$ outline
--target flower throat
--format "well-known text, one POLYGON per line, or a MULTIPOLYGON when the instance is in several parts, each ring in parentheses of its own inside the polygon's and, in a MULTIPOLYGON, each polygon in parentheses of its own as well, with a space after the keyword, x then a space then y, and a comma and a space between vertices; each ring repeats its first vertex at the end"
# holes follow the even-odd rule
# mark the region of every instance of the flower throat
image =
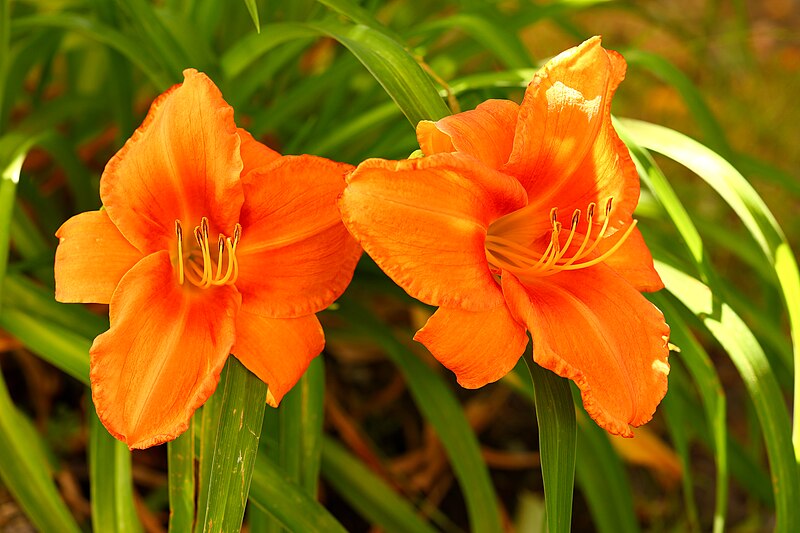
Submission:
POLYGON ((234 227, 233 238, 224 235, 219 233, 216 260, 212 255, 209 236, 209 223, 207 218, 203 217, 199 226, 194 227, 194 234, 197 245, 189 250, 184 249, 182 225, 179 220, 175 220, 175 228, 177 239, 177 260, 178 280, 181 285, 188 280, 191 284, 200 288, 207 288, 234 284, 238 277, 239 270, 236 255, 236 247, 241 237, 242 227, 238 222, 234 227))
POLYGON ((558 220, 558 209, 554 207, 550 212, 550 242, 542 254, 515 242, 490 232, 486 237, 485 246, 486 256, 491 268, 498 270, 505 270, 518 276, 541 277, 553 275, 563 271, 576 270, 590 267, 604 261, 619 249, 635 228, 637 221, 633 221, 613 246, 597 257, 590 258, 602 239, 606 236, 613 199, 611 196, 606 202, 604 220, 598 232, 593 235, 593 229, 595 224, 596 204, 592 202, 588 206, 586 216, 586 229, 580 245, 576 251, 569 256, 567 254, 576 238, 581 220, 581 212, 578 208, 573 212, 569 232, 562 246, 561 242, 562 224, 558 220))

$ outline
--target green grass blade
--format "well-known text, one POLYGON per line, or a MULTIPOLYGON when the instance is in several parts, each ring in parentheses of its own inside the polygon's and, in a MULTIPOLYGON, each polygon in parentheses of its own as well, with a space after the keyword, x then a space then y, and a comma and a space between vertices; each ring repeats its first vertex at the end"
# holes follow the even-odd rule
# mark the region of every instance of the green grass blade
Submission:
POLYGON ((312 360, 305 374, 286 397, 293 408, 283 414, 280 438, 284 440, 285 436, 294 435, 290 442, 283 446, 285 451, 291 445, 296 446, 296 456, 291 469, 292 479, 297 481, 299 485, 310 497, 316 497, 321 464, 325 378, 324 361, 321 356, 312 360))
MULTIPOLYGON (((624 126, 642 146, 662 154, 687 167, 712 186, 737 214, 761 248, 764 255, 772 264, 778 278, 788 313, 793 344, 794 364, 795 369, 800 369, 800 305, 800 274, 795 257, 782 230, 766 205, 746 179, 727 161, 699 143, 673 130, 641 121, 624 120, 624 126)), ((796 462, 800 463, 800 417, 796 417, 793 429, 793 443, 796 462)), ((800 372, 795 371, 794 412, 800 413, 800 372)))
POLYGON ((577 436, 575 410, 568 380, 560 377, 531 361, 529 368, 533 383, 536 412, 539 430, 540 454, 548 528, 551 533, 568 533, 571 527, 577 436))
POLYGON ((369 71, 403 112, 414 127, 421 120, 437 120, 451 113, 439 95, 430 78, 401 44, 379 31, 363 25, 351 26, 329 21, 315 22, 312 26, 338 41, 350 50, 353 54, 369 71))
POLYGON ((244 0, 249 13, 256 29, 257 33, 261 32, 260 22, 259 17, 257 4, 255 0, 244 0))
POLYGON ((212 456, 205 509, 199 508, 197 528, 204 532, 238 532, 241 528, 251 483, 251 478, 257 453, 266 402, 267 385, 249 371, 234 357, 229 357, 218 386, 217 393, 221 394, 219 424, 213 449, 207 450, 212 456))
POLYGON ((481 456, 477 440, 468 423, 461 407, 442 379, 396 338, 393 332, 364 307, 349 298, 341 298, 339 312, 347 321, 350 328, 365 337, 373 340, 381 346, 392 361, 399 367, 405 378, 417 406, 436 431, 447 453, 465 497, 472 531, 476 533, 489 532, 493 533, 501 530, 500 514, 497 505, 497 499, 486 467, 481 456))
POLYGON ((725 349, 736 367, 754 404, 765 442, 772 475, 777 517, 776 531, 789 533, 800 530, 800 511, 796 503, 800 500, 800 483, 792 449, 790 420, 783 402, 782 393, 763 351, 749 329, 728 305, 715 299, 708 287, 690 276, 664 263, 657 262, 656 266, 669 291, 697 316, 725 349))
POLYGON ((286 23, 272 23, 265 25, 260 33, 247 35, 240 39, 224 53, 220 61, 223 74, 225 78, 232 79, 244 73, 257 60, 271 50, 284 43, 294 40, 320 36, 320 32, 299 23, 284 22, 286 23))
POLYGON ((576 462, 576 479, 581 491, 586 499, 594 521, 600 533, 638 533, 640 530, 636 519, 631 488, 624 466, 611 444, 607 433, 596 425, 583 411, 578 420, 578 432, 576 462))
POLYGON ((437 530, 419 517, 414 507, 404 498, 397 493, 336 441, 330 438, 325 438, 322 454, 322 468, 326 481, 357 511, 370 522, 386 531, 416 533, 433 533, 437 530))
POLYGON ((285 474, 276 466, 269 461, 263 453, 258 455, 253 472, 250 498, 251 502, 270 514, 288 530, 294 532, 306 532, 347 533, 344 528, 324 507, 309 496, 298 486, 287 479, 285 474))
POLYGON ((4 134, 4 113, 7 89, 6 88, 10 81, 7 75, 10 65, 11 53, 10 49, 11 35, 11 5, 10 0, 0 0, 0 134, 4 134))
POLYGON ((94 407, 90 405, 89 442, 89 466, 93 531, 111 531, 121 533, 132 533, 143 531, 134 507, 133 494, 133 485, 131 467, 131 453, 124 444, 111 436, 103 426, 96 414, 94 407))
POLYGON ((108 26, 83 16, 65 12, 34 15, 13 20, 12 31, 21 31, 31 28, 60 28, 76 32, 115 49, 140 68, 158 90, 163 91, 170 87, 177 78, 175 74, 167 76, 162 68, 156 63, 152 59, 135 40, 131 39, 108 26))
POLYGON ((62 327, 46 323, 37 318, 15 309, 5 308, 0 314, 0 328, 6 331, 19 340, 30 350, 69 375, 88 385, 89 381, 89 349, 91 345, 91 341, 62 327))
POLYGON ((195 449, 194 420, 192 420, 186 432, 167 444, 168 448, 168 482, 170 511, 168 528, 170 533, 178 533, 191 531, 194 523, 195 513, 195 449))
MULTIPOLYGON (((16 409, 10 397, 3 377, 0 374, 0 459, 0 479, 37 529, 48 532, 79 533, 80 529, 61 498, 48 470, 48 461, 37 435, 31 426, 16 409)), ((6 317, 4 312, 0 317, 6 317)))
POLYGON ((698 390, 712 438, 712 449, 714 454, 716 467, 716 489, 713 532, 718 533, 724 532, 728 500, 728 472, 726 410, 726 395, 711 359, 689 328, 675 305, 663 294, 657 293, 650 295, 651 300, 663 311, 670 327, 670 341, 680 348, 680 352, 670 356, 679 358, 687 367, 698 390))
POLYGON ((467 13, 458 13, 451 16, 430 22, 414 29, 413 34, 437 32, 444 30, 456 29, 466 33, 482 45, 484 49, 490 50, 495 56, 510 69, 523 69, 532 66, 533 62, 525 46, 514 32, 509 31, 508 27, 503 25, 503 21, 488 17, 483 13, 479 14, 467 13))

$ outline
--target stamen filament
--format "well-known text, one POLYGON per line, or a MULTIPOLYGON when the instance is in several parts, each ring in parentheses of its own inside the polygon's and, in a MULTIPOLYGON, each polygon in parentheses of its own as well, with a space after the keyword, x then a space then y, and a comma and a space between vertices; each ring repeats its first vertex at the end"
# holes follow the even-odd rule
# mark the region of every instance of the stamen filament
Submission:
POLYGON ((562 246, 560 236, 562 226, 558 219, 558 208, 552 208, 550 212, 550 220, 552 228, 548 245, 542 255, 521 244, 496 234, 486 235, 485 248, 487 260, 492 267, 499 270, 506 270, 515 274, 540 277, 552 275, 565 270, 576 270, 593 266, 604 261, 619 249, 637 225, 637 221, 633 221, 613 246, 595 258, 587 260, 605 238, 610 223, 613 200, 611 196, 605 203, 605 214, 603 222, 596 234, 594 234, 596 204, 592 202, 588 205, 586 215, 586 230, 579 248, 565 260, 565 256, 569 251, 579 230, 581 218, 581 210, 576 209, 572 215, 569 233, 562 246))
POLYGON ((234 228, 233 240, 219 233, 216 267, 210 250, 209 233, 209 222, 207 218, 203 217, 200 224, 194 228, 194 234, 198 249, 192 251, 188 257, 184 257, 182 237, 182 230, 180 222, 176 220, 176 234, 178 238, 178 276, 180 285, 186 280, 200 288, 206 288, 235 283, 239 272, 238 261, 236 257, 236 247, 241 237, 242 230, 241 225, 237 223, 234 228), (227 265, 223 265, 227 251, 227 265), (188 260, 188 266, 183 264, 188 260))
POLYGON ((177 252, 178 272, 179 284, 183 284, 185 275, 184 274, 184 266, 183 262, 184 260, 183 255, 182 228, 179 220, 175 219, 175 227, 177 239, 177 252))

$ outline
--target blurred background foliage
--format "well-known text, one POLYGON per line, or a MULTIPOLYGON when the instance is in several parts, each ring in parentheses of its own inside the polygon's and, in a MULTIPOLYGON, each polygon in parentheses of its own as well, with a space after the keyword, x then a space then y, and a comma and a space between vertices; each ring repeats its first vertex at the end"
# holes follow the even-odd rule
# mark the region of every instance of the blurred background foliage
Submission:
MULTIPOLYGON (((208 73, 234 107, 238 124, 281 153, 312 153, 355 164, 369 157, 404 158, 417 148, 411 121, 446 114, 435 86, 453 111, 470 109, 487 98, 520 98, 539 63, 597 33, 629 60, 628 74, 615 99, 614 115, 662 125, 698 140, 721 156, 718 160, 682 137, 635 122, 621 122, 644 179, 639 224, 663 269, 669 290, 653 297, 667 315, 679 353, 673 353, 669 394, 653 420, 631 440, 610 438, 579 412, 572 528, 576 531, 800 531, 800 488, 789 419, 794 391, 791 323, 797 328, 797 269, 789 245, 800 237, 797 126, 800 122, 800 6, 792 0, 551 1, 386 1, 0 0, 0 480, 0 529, 7 531, 166 531, 172 490, 194 466, 167 466, 167 446, 130 454, 99 427, 88 395, 88 348, 93 337, 108 326, 104 306, 63 306, 52 301, 54 232, 71 214, 99 207, 98 184, 104 164, 139 124, 153 98, 179 79, 182 68, 193 67, 208 73)), ((365 256, 343 301, 322 315, 329 347, 277 412, 268 408, 245 521, 248 531, 460 531, 542 531, 545 509, 538 433, 527 369, 478 391, 466 391, 410 337, 431 312, 404 295, 365 256)))

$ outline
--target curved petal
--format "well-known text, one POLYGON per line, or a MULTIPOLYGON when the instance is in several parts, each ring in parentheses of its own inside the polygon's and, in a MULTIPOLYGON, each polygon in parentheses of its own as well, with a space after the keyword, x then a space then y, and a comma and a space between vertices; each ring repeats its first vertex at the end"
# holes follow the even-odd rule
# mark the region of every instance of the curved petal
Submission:
POLYGON ((516 180, 489 168, 468 156, 442 153, 423 158, 396 162, 375 159, 364 162, 348 178, 348 185, 339 202, 345 224, 380 267, 398 284, 414 297, 428 304, 475 311, 492 309, 502 303, 502 294, 489 269, 484 248, 488 225, 494 220, 525 205, 526 195, 516 180))
POLYGON ((669 330, 660 311, 622 278, 602 265, 583 270, 559 274, 523 285, 512 274, 502 273, 503 290, 513 315, 526 324, 534 343, 534 359, 539 365, 574 381, 581 390, 584 406, 592 418, 610 433, 631 436, 630 425, 639 426, 649 421, 667 389, 668 359, 667 341, 669 330))
POLYGON ((250 172, 254 170, 268 165, 268 164, 281 157, 281 154, 273 150, 262 143, 254 139, 252 135, 242 128, 238 128, 237 131, 241 140, 240 152, 243 164, 243 168, 241 172, 242 182, 248 181, 250 172))
POLYGON ((466 388, 478 388, 502 378, 514 367, 524 351, 528 341, 525 327, 519 324, 511 315, 505 303, 489 311, 473 312, 441 307, 430 317, 425 326, 416 333, 414 339, 425 345, 428 349, 442 364, 455 373, 459 384, 466 388))
POLYGON ((267 401, 272 407, 277 407, 283 397, 297 382, 306 370, 312 359, 321 353, 325 343, 322 327, 314 314, 295 318, 271 318, 248 312, 247 305, 243 307, 236 319, 236 342, 233 348, 233 354, 252 372, 269 386, 267 401))
POLYGON ((161 251, 144 258, 123 277, 111 300, 110 309, 111 329, 95 339, 91 349, 91 378, 93 398, 99 417, 111 434, 127 443, 130 448, 144 448, 172 440, 185 430, 193 413, 213 393, 235 337, 234 323, 241 299, 235 289, 230 286, 203 290, 196 290, 177 284, 167 251, 161 251))
POLYGON ((532 203, 536 202, 544 213, 557 206, 569 217, 575 208, 584 212, 591 201, 603 207, 609 197, 614 197, 614 211, 619 214, 616 218, 625 218, 632 213, 639 196, 638 177, 627 150, 613 129, 610 112, 613 94, 625 75, 626 63, 618 53, 601 48, 599 37, 594 37, 549 61, 537 74, 527 89, 519 114, 513 149, 505 170, 518 177, 527 190, 532 203))
POLYGON ((203 216, 209 219, 212 233, 221 232, 230 235, 237 220, 243 197, 239 180, 242 167, 239 138, 233 118, 233 110, 223 99, 219 91, 210 79, 192 69, 186 69, 184 82, 161 96, 153 103, 146 119, 122 148, 108 163, 101 179, 100 192, 103 203, 112 221, 132 244, 145 254, 174 246, 176 218, 187 227, 195 227, 203 216))
MULTIPOLYGON (((639 291, 652 292, 665 288, 663 282, 654 267, 652 256, 639 230, 634 229, 623 244, 611 255, 603 263, 610 267, 618 274, 639 291)), ((622 232, 618 232, 608 238, 601 240, 598 246, 598 255, 602 255, 618 241, 622 232)))
POLYGON ((254 171, 244 186, 247 200, 241 213, 242 235, 237 252, 239 275, 236 285, 249 309, 262 315, 278 318, 297 317, 314 313, 330 305, 348 286, 361 253, 360 247, 343 225, 336 204, 336 199, 344 188, 344 174, 354 167, 318 157, 306 156, 283 156, 269 166, 254 171))
POLYGON ((59 302, 80 303, 98 303, 107 304, 111 301, 112 293, 123 276, 127 272, 144 256, 127 241, 112 222, 104 211, 92 211, 79 214, 66 221, 55 234, 60 239, 55 258, 55 280, 56 284, 55 297, 59 302))
POLYGON ((423 153, 430 155, 440 152, 449 152, 454 151, 473 156, 492 168, 499 169, 508 161, 513 145, 519 107, 514 101, 494 99, 483 102, 475 109, 446 117, 436 122, 422 121, 417 125, 417 136, 423 153))

